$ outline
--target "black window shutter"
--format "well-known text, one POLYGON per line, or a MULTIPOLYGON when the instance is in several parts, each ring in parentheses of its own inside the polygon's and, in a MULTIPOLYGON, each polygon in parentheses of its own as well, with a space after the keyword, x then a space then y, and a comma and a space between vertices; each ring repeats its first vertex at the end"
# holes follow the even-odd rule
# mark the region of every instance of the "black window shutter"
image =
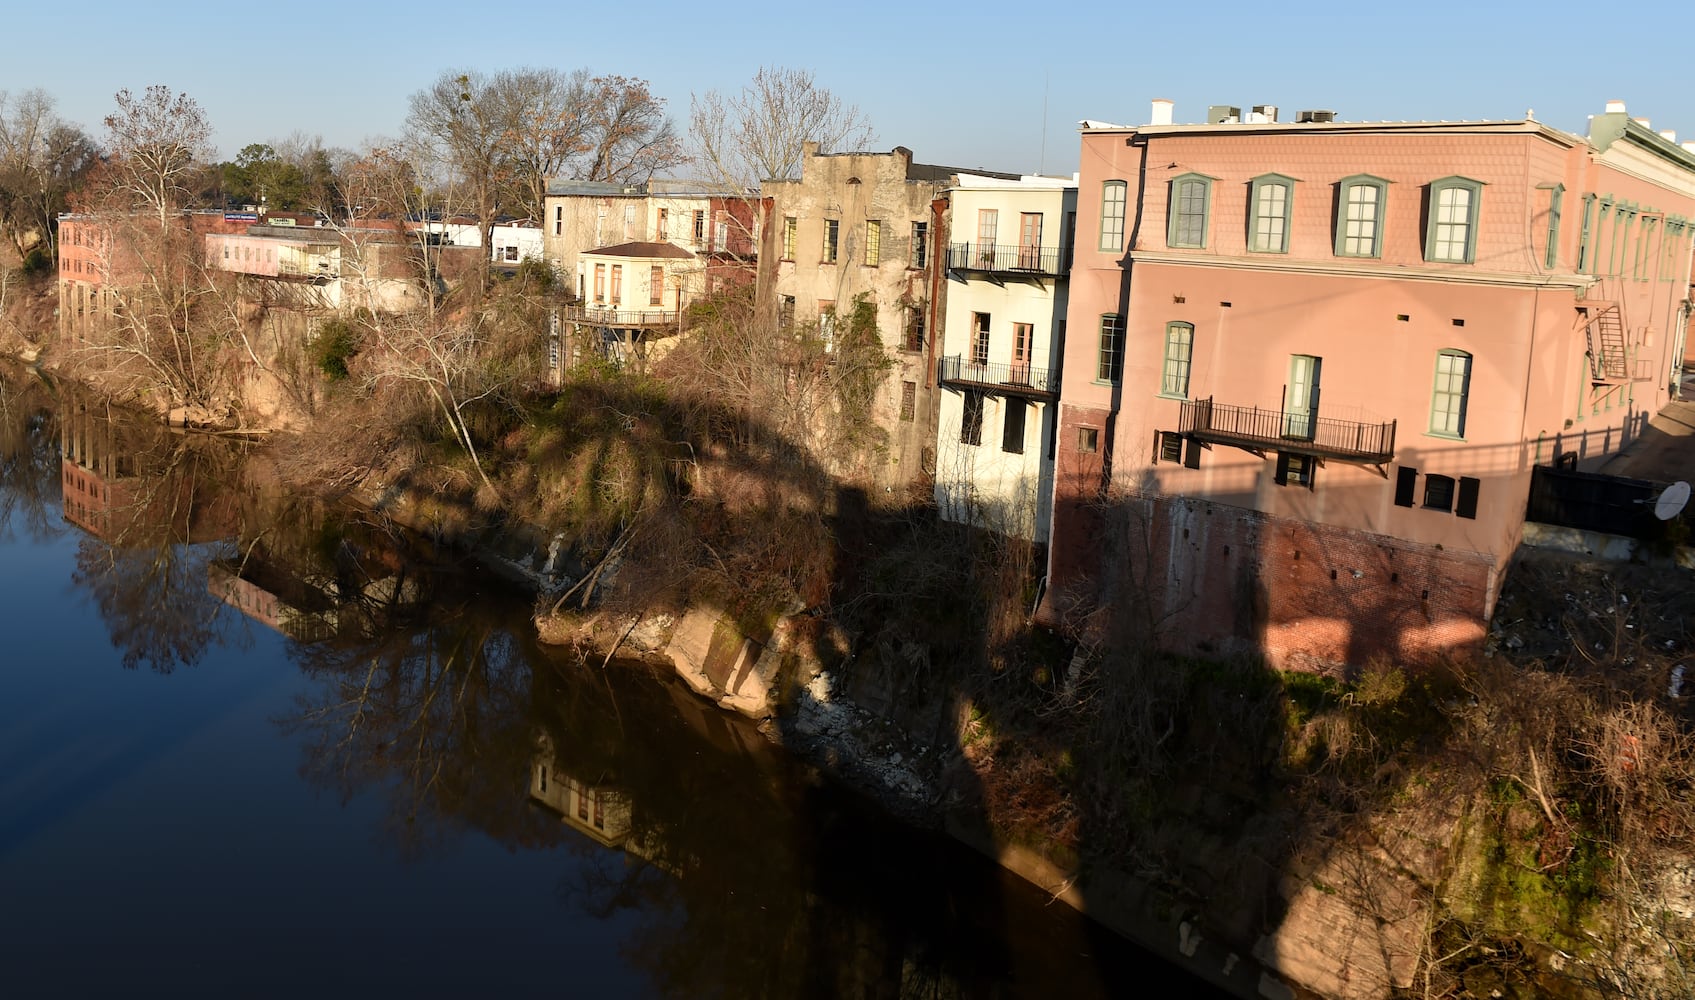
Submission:
POLYGON ((1289 455, 1279 452, 1274 479, 1277 485, 1286 485, 1288 476, 1289 455))
POLYGON ((1193 469, 1199 469, 1201 465, 1202 442, 1193 438, 1189 438, 1186 443, 1184 458, 1184 466, 1193 469))
POLYGON ((1469 477, 1460 477, 1458 488, 1458 496, 1455 512, 1457 516, 1471 519, 1475 519, 1476 515, 1480 484, 1480 479, 1469 477))
POLYGON ((1398 470, 1394 503, 1399 506, 1406 507, 1413 507, 1418 473, 1416 469, 1401 466, 1398 470))

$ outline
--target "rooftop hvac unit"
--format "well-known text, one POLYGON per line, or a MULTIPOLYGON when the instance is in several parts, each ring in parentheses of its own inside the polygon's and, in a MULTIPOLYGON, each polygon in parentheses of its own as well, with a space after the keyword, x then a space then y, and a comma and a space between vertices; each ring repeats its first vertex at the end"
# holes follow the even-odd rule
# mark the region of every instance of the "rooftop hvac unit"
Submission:
POLYGON ((1297 112, 1296 123, 1329 123, 1336 121, 1336 112, 1332 110, 1303 110, 1297 112))
POLYGON ((1235 123, 1239 121, 1241 116, 1241 108, 1232 106, 1213 105, 1208 107, 1208 124, 1216 124, 1235 123))

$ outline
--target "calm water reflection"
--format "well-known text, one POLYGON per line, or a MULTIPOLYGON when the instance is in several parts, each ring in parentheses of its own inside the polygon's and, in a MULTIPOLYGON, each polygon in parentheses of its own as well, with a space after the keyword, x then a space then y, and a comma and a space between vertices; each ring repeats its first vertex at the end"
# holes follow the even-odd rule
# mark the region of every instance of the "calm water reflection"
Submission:
POLYGON ((6 995, 153 994, 283 995, 332 994, 804 997, 1194 995, 1196 987, 960 847, 892 824, 784 759, 752 731, 640 666, 600 670, 532 643, 523 600, 367 516, 331 511, 277 486, 264 458, 225 441, 172 434, 11 370, 0 373, 0 882, 0 975, 6 995))

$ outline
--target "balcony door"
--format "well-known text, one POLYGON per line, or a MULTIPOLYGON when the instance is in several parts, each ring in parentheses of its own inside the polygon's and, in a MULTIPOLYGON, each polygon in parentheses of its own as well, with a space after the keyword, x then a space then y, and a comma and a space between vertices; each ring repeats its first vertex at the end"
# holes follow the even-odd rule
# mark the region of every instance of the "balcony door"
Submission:
POLYGON ((990 313, 973 313, 971 355, 970 364, 979 370, 972 375, 972 381, 988 381, 986 369, 989 362, 990 334, 990 313))
POLYGON ((1033 325, 1026 323, 1014 323, 1010 383, 1020 385, 1030 385, 1030 362, 1033 334, 1033 325))
POLYGON ((1038 270, 1040 265, 1040 254, 1042 222, 1043 217, 1041 213, 1020 213, 1019 269, 1038 270))
POLYGON ((979 267, 993 267, 995 262, 995 246, 998 235, 998 209, 979 209, 977 261, 979 267))
POLYGON ((1311 441, 1316 427, 1320 390, 1321 358, 1307 355, 1291 355, 1288 384, 1285 389, 1283 437, 1311 441))

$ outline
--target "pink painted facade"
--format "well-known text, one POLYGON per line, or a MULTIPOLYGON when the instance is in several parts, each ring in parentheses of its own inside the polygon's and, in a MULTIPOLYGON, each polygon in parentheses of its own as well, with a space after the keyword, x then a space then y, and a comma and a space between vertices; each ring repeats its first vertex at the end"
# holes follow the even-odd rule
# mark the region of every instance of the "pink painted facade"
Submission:
POLYGON ((1695 156, 1619 113, 1595 116, 1587 140, 1537 123, 1239 124, 1085 128, 1082 139, 1077 252, 1071 279, 1046 617, 1083 627, 1087 611, 1133 601, 1169 648, 1196 652, 1263 651, 1274 664, 1328 669, 1386 655, 1413 661, 1479 642, 1522 528, 1531 467, 1570 452, 1588 469, 1627 443, 1666 401, 1685 347, 1695 197, 1695 156))

